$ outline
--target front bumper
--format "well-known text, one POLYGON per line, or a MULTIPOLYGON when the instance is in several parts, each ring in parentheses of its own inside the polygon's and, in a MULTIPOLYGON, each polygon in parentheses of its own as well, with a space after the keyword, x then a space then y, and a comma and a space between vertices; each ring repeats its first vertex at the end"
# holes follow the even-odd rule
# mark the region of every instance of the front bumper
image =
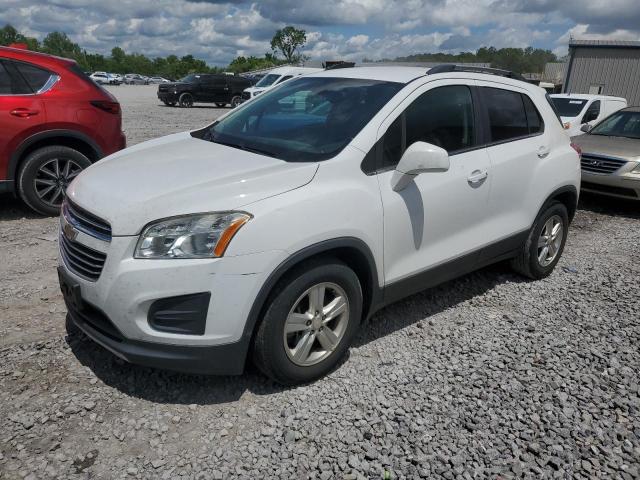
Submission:
POLYGON ((624 171, 611 174, 598 174, 586 172, 583 169, 582 174, 581 190, 601 194, 614 197, 635 200, 640 200, 640 175, 631 173, 624 171))
MULTIPOLYGON (((65 293, 65 302, 68 312, 68 319, 91 339, 120 358, 130 363, 134 364, 186 373, 212 375, 238 375, 243 372, 250 341, 250 337, 244 337, 240 341, 222 345, 206 346, 190 346, 161 344, 127 339, 104 313, 94 306, 83 301, 78 305, 78 299, 71 301, 65 293)), ((68 275, 62 267, 58 267, 60 276, 68 275)))
POLYGON ((164 91, 162 92, 158 91, 157 96, 161 101, 166 102, 176 102, 178 101, 179 95, 170 91, 164 91))
POLYGON ((285 251, 270 251, 212 259, 192 260, 153 260, 132 258, 138 237, 113 237, 110 242, 100 240, 79 231, 74 241, 106 255, 102 271, 95 281, 77 274, 59 254, 59 272, 76 290, 77 302, 71 301, 69 295, 64 295, 71 320, 91 338, 115 354, 132 363, 193 373, 238 374, 242 372, 252 329, 246 328, 252 305, 267 277, 285 257, 285 251), (176 329, 161 329, 150 320, 153 305, 159 300, 175 297, 195 294, 200 292, 210 292, 203 330, 196 334, 178 333, 176 329))

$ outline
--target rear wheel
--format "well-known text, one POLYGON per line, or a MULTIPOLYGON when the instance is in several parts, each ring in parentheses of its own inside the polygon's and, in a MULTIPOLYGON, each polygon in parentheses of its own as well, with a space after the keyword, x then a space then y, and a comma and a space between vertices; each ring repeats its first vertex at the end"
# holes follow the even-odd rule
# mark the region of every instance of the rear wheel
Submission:
POLYGON ((279 283, 271 296, 264 316, 256 334, 253 347, 255 365, 275 381, 284 385, 291 385, 309 382, 326 374, 337 364, 346 352, 359 325, 362 308, 362 292, 357 275, 348 267, 337 260, 329 259, 324 262, 307 263, 294 270, 279 283))
POLYGON ((18 177, 18 190, 23 201, 31 208, 39 213, 46 215, 58 215, 68 184, 84 169, 91 165, 90 159, 78 151, 65 146, 50 146, 38 149, 28 155, 22 164, 18 177))
POLYGON ((188 108, 192 107, 194 102, 193 97, 190 93, 185 93, 180 94, 179 101, 179 105, 184 108, 188 108))
POLYGON ((233 96, 230 102, 231 106, 231 108, 235 108, 242 103, 241 97, 238 95, 234 95, 236 96, 233 96))
POLYGON ((542 210, 533 225, 519 255, 511 261, 512 268, 519 273, 533 279, 540 279, 548 276, 553 271, 561 256, 565 245, 569 223, 567 209, 561 202, 553 202, 542 210))

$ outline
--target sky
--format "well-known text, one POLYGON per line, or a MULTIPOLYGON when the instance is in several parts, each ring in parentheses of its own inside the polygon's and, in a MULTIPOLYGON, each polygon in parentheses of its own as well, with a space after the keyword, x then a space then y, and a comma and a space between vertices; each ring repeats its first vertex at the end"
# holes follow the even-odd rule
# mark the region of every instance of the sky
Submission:
POLYGON ((152 57, 173 54, 180 56, 191 54, 213 65, 225 65, 238 55, 262 55, 270 50, 270 40, 277 29, 291 24, 307 31, 307 44, 302 53, 316 60, 352 60, 392 58, 418 53, 473 51, 482 46, 546 48, 561 56, 567 54, 568 38, 640 40, 640 0, 302 0, 266 0, 261 2, 206 0, 0 0, 0 24, 10 23, 25 34, 41 39, 50 31, 62 31, 87 51, 108 54, 113 46, 121 46, 127 53, 138 52, 152 57))

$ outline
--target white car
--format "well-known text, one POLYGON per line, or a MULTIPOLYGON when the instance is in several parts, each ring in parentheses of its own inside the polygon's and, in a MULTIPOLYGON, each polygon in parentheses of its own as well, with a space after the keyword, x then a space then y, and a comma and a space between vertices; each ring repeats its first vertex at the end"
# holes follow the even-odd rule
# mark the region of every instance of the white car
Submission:
POLYGON ((294 79, 237 108, 205 128, 148 141, 109 156, 83 171, 69 186, 61 217, 59 278, 68 310, 68 330, 80 329, 98 343, 129 362, 182 371, 211 374, 241 374, 248 354, 262 371, 283 385, 310 381, 328 372, 339 362, 363 322, 384 305, 483 266, 509 258, 517 271, 536 280, 548 276, 559 261, 576 207, 580 182, 580 162, 542 88, 496 74, 470 73, 449 65, 427 71, 416 67, 371 67, 330 70, 294 79))
POLYGON ((90 77, 95 83, 100 84, 109 84, 110 82, 110 77, 108 73, 106 72, 102 72, 98 71, 90 75, 90 77))
POLYGON ((617 111, 627 107, 627 100, 623 98, 603 95, 583 94, 551 94, 551 98, 570 136, 581 135, 605 118, 617 111))
POLYGON ((290 67, 279 67, 272 70, 259 80, 254 86, 247 88, 243 91, 242 98, 243 101, 249 100, 278 85, 292 78, 299 76, 322 71, 320 68, 300 67, 290 67))

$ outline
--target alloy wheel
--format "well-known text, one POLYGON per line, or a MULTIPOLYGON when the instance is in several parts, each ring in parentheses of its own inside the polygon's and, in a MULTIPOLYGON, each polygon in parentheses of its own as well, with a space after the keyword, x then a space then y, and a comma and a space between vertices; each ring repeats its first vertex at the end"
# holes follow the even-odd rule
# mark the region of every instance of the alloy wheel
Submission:
POLYGON ((301 366, 309 366, 319 363, 331 355, 341 342, 347 330, 349 319, 349 302, 345 291, 335 283, 325 282, 313 286, 305 291, 298 299, 289 313, 285 322, 283 336, 284 345, 287 356, 295 364, 301 366))
POLYGON ((552 263, 556 258, 562 244, 564 232, 563 223, 561 217, 557 215, 554 215, 545 222, 538 241, 537 248, 538 262, 542 267, 546 267, 552 263))
POLYGON ((82 167, 73 160, 64 158, 53 158, 44 163, 37 171, 34 180, 34 189, 39 199, 48 206, 58 208, 61 204, 64 198, 67 186, 82 171, 82 167))

